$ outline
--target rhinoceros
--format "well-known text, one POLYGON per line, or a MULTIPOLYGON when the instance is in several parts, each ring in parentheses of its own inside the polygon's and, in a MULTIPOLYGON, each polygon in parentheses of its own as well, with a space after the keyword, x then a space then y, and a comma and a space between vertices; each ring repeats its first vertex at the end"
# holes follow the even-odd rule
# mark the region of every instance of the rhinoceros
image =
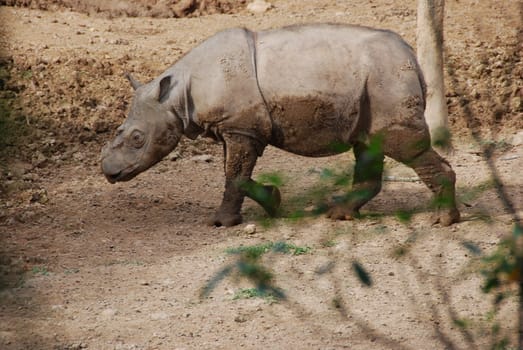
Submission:
POLYGON ((328 206, 327 216, 333 219, 347 220, 358 217, 360 208, 380 191, 384 156, 390 157, 411 167, 434 193, 438 204, 434 221, 447 226, 460 220, 455 199, 455 175, 449 163, 433 150, 424 114, 426 86, 412 48, 396 33, 367 27, 336 24, 310 24, 256 32, 241 28, 230 29, 218 33, 199 44, 158 77, 145 85, 128 76, 135 93, 128 116, 117 130, 114 140, 103 147, 100 166, 109 182, 127 181, 149 168, 173 150, 183 135, 191 139, 201 136, 213 138, 222 142, 224 151, 225 189, 220 207, 208 223, 218 226, 232 226, 242 222, 241 207, 245 196, 253 198, 271 215, 277 214, 280 203, 280 191, 275 187, 256 183, 251 177, 257 159, 268 145, 299 155, 313 157, 329 156, 352 148, 355 156, 355 166, 352 190, 328 206), (380 142, 378 148, 371 145, 377 138, 380 142))

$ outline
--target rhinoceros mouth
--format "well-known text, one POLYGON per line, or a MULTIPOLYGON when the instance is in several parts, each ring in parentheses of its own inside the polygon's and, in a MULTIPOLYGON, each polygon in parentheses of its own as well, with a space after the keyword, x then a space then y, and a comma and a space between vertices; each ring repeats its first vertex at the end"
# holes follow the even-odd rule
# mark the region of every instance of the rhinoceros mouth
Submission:
POLYGON ((112 184, 118 182, 121 176, 122 172, 121 171, 115 174, 105 174, 106 179, 112 184))
POLYGON ((138 167, 137 166, 133 166, 121 170, 116 172, 108 172, 104 171, 104 174, 107 180, 112 184, 116 183, 117 182, 123 182, 128 181, 134 178, 139 172, 140 171, 136 171, 138 167))
POLYGON ((115 174, 105 174, 106 177, 108 181, 112 184, 116 183, 117 182, 125 182, 130 180, 134 178, 137 174, 137 173, 133 171, 129 172, 121 171, 115 174))

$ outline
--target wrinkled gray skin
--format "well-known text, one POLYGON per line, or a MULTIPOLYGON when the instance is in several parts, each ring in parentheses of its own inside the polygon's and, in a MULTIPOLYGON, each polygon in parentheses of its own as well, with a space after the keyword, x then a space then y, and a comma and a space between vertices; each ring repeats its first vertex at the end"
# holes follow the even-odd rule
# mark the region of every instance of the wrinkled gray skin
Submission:
POLYGON ((118 129, 115 139, 102 149, 102 169, 109 182, 127 181, 156 163, 173 150, 183 135, 193 139, 198 136, 211 137, 223 142, 225 154, 225 190, 222 203, 209 224, 231 226, 242 222, 240 211, 245 195, 257 200, 272 216, 277 213, 280 201, 278 188, 257 184, 250 178, 257 159, 268 144, 299 155, 315 157, 333 155, 352 146, 356 160, 352 192, 330 206, 326 214, 333 219, 351 219, 358 216, 358 210, 380 191, 384 156, 388 156, 413 168, 442 204, 435 215, 435 220, 446 226, 460 220, 455 201, 455 175, 449 164, 430 147, 430 138, 424 118, 425 98, 425 85, 413 51, 396 33, 357 26, 319 24, 291 27, 255 33, 245 29, 231 29, 216 34, 189 52, 174 65, 150 83, 143 85, 128 77, 136 91, 128 117, 118 129), (381 142, 381 151, 371 151, 368 144, 377 137, 381 142), (245 188, 256 188, 256 196, 245 188))

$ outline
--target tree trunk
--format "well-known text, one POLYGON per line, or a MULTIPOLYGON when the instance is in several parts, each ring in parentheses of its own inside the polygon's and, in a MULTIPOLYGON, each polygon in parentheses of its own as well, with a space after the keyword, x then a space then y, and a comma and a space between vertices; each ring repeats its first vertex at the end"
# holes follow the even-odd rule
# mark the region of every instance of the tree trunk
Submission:
POLYGON ((448 114, 445 95, 443 68, 443 38, 444 0, 418 0, 417 17, 417 56, 427 84, 427 101, 426 105, 425 116, 430 132, 433 144, 442 148, 447 148, 450 144, 450 139, 448 129, 448 114))

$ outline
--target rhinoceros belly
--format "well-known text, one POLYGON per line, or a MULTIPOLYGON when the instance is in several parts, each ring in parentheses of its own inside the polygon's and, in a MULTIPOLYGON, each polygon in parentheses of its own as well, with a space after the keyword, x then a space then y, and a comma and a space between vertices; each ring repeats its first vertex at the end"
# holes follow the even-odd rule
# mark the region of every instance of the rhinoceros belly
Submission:
POLYGON ((327 25, 294 27, 259 33, 256 44, 257 77, 260 89, 268 106, 273 124, 273 128, 271 144, 297 154, 309 156, 322 156, 337 153, 347 145, 359 121, 361 100, 364 93, 368 68, 361 51, 361 43, 364 39, 360 33, 361 29, 327 25))

